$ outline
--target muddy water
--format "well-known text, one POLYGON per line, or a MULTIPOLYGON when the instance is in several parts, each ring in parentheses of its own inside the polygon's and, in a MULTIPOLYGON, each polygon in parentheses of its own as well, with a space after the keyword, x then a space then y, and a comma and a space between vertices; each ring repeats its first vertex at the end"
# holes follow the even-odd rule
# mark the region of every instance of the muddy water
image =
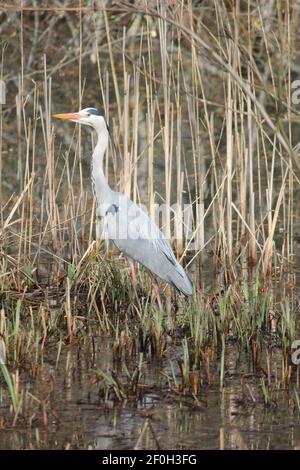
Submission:
MULTIPOLYGON (((2 404, 0 408, 2 427, 0 434, 0 449, 62 449, 199 449, 296 449, 300 447, 300 417, 292 399, 293 390, 281 389, 270 392, 270 404, 265 406, 260 384, 263 376, 262 371, 254 372, 246 357, 241 359, 238 368, 232 358, 236 352, 236 345, 228 355, 224 389, 220 391, 218 381, 213 379, 211 385, 203 382, 200 395, 195 399, 188 393, 182 393, 166 377, 171 375, 170 360, 159 363, 144 361, 143 372, 137 394, 122 401, 117 400, 113 393, 103 394, 103 382, 96 380, 100 369, 106 371, 112 368, 111 343, 104 338, 93 338, 93 353, 89 348, 66 347, 61 355, 58 367, 55 367, 56 355, 50 360, 44 360, 44 365, 36 382, 27 383, 25 373, 21 375, 21 389, 45 403, 44 414, 41 407, 33 401, 13 426, 13 416, 7 406, 5 387, 1 386, 2 404)), ((176 379, 180 382, 178 368, 173 363, 176 379)), ((212 376, 217 378, 218 369, 212 371, 212 376)))

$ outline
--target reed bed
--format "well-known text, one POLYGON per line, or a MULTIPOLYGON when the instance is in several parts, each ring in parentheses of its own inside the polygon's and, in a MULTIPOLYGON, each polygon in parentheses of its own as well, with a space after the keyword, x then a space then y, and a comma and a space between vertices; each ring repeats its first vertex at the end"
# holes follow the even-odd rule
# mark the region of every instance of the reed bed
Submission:
POLYGON ((60 0, 43 7, 29 1, 4 3, 1 12, 1 76, 6 86, 6 104, 0 107, 0 303, 0 347, 3 375, 15 426, 19 416, 33 418, 27 409, 38 408, 43 425, 47 426, 49 413, 55 414, 52 394, 41 400, 20 386, 25 375, 37 379, 42 374, 44 355, 50 350, 58 368, 62 350, 72 344, 83 345, 88 351, 94 336, 103 335, 111 339, 113 354, 113 369, 96 371, 92 379, 100 388, 102 399, 125 400, 140 393, 145 361, 169 359, 171 365, 164 377, 172 390, 198 397, 202 387, 216 382, 221 389, 227 384, 228 344, 233 341, 250 355, 254 370, 263 370, 259 393, 265 406, 270 406, 278 389, 294 385, 294 408, 299 411, 299 369, 291 364, 291 346, 299 331, 299 296, 296 279, 299 268, 299 112, 295 98, 299 41, 299 8, 296 1, 202 1, 80 2, 76 5, 60 0), (173 209, 162 213, 161 224, 178 257, 194 277, 194 298, 187 303, 166 289, 165 304, 168 315, 158 309, 147 274, 139 269, 137 293, 131 290, 127 263, 96 237, 95 207, 90 188, 89 163, 93 142, 86 130, 52 122, 51 113, 68 112, 88 106, 104 109, 115 141, 106 154, 105 169, 111 185, 146 206, 152 218, 158 205, 173 209), (281 352, 281 369, 270 359, 278 347, 281 352))

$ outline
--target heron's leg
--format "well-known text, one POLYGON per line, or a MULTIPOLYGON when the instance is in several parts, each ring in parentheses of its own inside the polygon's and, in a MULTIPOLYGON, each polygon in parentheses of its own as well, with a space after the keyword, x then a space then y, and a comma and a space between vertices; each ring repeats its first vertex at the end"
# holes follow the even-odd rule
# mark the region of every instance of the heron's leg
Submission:
POLYGON ((133 288, 135 289, 136 287, 136 277, 135 266, 133 261, 129 260, 130 269, 131 283, 133 288))
POLYGON ((155 275, 150 271, 149 270, 153 283, 153 285, 156 297, 157 302, 160 309, 162 310, 162 303, 159 290, 159 286, 156 279, 155 275))

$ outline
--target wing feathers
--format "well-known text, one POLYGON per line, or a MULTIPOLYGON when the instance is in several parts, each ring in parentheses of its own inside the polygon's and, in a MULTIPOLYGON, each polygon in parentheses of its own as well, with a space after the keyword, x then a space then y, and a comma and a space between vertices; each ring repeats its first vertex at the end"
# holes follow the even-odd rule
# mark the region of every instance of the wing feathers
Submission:
POLYGON ((177 262, 176 258, 168 241, 163 234, 155 224, 142 209, 125 196, 118 193, 114 193, 119 196, 111 205, 106 213, 105 220, 105 228, 108 238, 112 240, 119 250, 134 260, 139 262, 159 277, 171 284, 179 291, 187 295, 192 295, 192 284, 181 265, 177 262))

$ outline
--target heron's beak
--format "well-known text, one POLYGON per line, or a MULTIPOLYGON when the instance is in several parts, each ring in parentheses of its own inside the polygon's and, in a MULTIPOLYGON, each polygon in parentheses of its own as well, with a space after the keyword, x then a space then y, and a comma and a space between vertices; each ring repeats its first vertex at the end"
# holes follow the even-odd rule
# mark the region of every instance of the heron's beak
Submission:
POLYGON ((58 119, 73 121, 79 121, 81 117, 80 114, 81 113, 69 113, 65 114, 56 114, 51 116, 58 119))

